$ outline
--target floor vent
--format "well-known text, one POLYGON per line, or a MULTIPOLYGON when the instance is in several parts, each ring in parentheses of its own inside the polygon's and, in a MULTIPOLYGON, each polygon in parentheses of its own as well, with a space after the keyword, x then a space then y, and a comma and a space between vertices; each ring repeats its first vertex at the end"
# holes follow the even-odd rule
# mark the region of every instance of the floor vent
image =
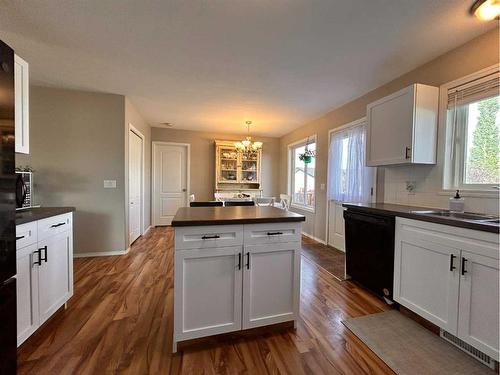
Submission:
POLYGON ((469 344, 449 333, 441 329, 440 332, 440 336, 457 347, 473 357, 487 366, 495 370, 495 360, 489 356, 475 348, 469 344))

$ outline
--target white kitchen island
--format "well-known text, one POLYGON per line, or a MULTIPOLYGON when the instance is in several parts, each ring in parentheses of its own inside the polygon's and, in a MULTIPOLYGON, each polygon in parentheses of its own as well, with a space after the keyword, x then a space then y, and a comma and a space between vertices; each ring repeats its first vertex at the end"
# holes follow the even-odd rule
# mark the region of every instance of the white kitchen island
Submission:
POLYGON ((177 352, 177 342, 292 321, 296 324, 299 312, 301 229, 301 223, 305 220, 304 216, 274 207, 188 207, 179 209, 172 223, 175 233, 174 325, 173 352, 177 352))

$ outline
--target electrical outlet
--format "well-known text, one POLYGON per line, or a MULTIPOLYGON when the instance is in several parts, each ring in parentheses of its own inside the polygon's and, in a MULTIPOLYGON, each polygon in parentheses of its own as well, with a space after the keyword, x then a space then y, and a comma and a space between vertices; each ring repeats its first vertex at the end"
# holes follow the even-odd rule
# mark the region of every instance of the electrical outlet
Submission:
POLYGON ((320 190, 323 191, 325 190, 325 185, 326 184, 322 183, 320 185, 320 190))
POLYGON ((104 180, 104 188, 116 188, 116 180, 104 180))

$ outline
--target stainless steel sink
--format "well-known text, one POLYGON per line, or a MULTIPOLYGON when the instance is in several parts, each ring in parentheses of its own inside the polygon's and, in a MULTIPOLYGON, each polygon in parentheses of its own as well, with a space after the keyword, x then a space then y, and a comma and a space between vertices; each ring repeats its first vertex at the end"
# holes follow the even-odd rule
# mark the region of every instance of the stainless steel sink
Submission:
POLYGON ((454 212, 443 210, 417 210, 411 212, 415 214, 445 217, 456 219, 471 221, 483 222, 488 223, 495 224, 499 224, 499 218, 495 216, 478 214, 474 213, 462 213, 454 212))

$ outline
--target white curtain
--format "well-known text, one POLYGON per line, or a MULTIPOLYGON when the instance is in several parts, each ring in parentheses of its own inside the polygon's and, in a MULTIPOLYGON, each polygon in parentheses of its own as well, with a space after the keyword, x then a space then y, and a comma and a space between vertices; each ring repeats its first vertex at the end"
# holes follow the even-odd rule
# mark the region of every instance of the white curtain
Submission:
POLYGON ((329 163, 329 179, 328 183, 329 199, 344 202, 370 202, 372 197, 371 192, 373 181, 373 168, 365 167, 365 156, 366 126, 360 125, 335 133, 332 137, 330 142, 329 163))

